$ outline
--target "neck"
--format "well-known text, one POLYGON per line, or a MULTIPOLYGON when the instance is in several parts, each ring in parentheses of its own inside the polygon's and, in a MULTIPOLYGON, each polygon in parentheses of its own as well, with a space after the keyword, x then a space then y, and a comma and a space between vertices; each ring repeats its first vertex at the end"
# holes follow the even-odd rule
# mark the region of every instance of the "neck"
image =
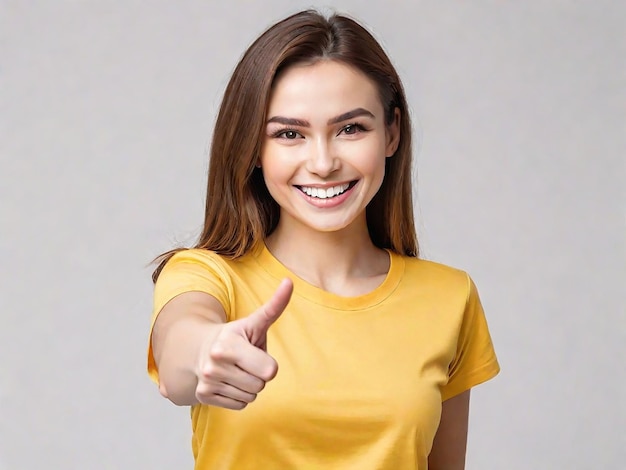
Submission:
POLYGON ((304 226, 287 226, 279 223, 276 229, 266 240, 266 245, 269 250, 282 264, 299 277, 312 284, 329 291, 339 293, 354 291, 354 284, 364 283, 365 291, 371 290, 368 286, 371 280, 371 287, 375 287, 389 270, 389 255, 374 245, 370 238, 365 220, 361 223, 355 223, 340 231, 328 232, 320 232, 304 226))

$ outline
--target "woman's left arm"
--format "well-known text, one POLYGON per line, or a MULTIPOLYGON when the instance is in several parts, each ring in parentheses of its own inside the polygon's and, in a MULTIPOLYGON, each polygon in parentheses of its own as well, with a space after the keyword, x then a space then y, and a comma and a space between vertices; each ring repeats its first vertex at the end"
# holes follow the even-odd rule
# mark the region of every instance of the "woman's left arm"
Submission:
POLYGON ((447 400, 442 403, 442 412, 440 424, 434 439, 432 449, 428 459, 429 466, 429 470, 464 470, 468 430, 468 419, 469 413, 470 391, 468 390, 447 400))

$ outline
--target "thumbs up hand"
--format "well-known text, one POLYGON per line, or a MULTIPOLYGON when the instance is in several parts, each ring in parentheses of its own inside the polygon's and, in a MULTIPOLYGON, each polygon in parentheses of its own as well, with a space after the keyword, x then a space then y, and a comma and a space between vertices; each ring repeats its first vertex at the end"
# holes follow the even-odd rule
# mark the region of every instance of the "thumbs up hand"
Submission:
POLYGON ((236 410, 241 410, 254 400, 259 392, 264 388, 266 383, 274 378, 278 369, 277 363, 266 351, 268 330, 284 311, 292 295, 293 285, 292 280, 284 279, 269 301, 247 317, 242 319, 222 324, 216 334, 207 339, 201 348, 196 375, 197 376, 196 399, 201 403, 236 410))

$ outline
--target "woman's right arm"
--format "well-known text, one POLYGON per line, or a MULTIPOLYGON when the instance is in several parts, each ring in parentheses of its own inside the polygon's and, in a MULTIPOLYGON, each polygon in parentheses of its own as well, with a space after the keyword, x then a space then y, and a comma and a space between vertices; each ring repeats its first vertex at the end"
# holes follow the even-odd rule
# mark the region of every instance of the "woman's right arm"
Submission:
POLYGON ((162 395, 178 405, 192 405, 198 403, 196 395, 201 350, 214 340, 226 320, 224 309, 213 296, 201 292, 188 292, 177 296, 167 303, 160 312, 154 324, 152 335, 152 345, 155 362, 159 373, 159 389, 162 395))
POLYGON ((152 348, 155 362, 159 375, 159 388, 162 395, 178 405, 192 405, 200 403, 232 409, 241 409, 254 400, 268 381, 274 378, 278 367, 275 360, 266 352, 267 331, 282 313, 290 300, 293 284, 289 279, 285 279, 268 302, 247 317, 226 323, 226 314, 221 304, 211 295, 200 292, 191 292, 180 294, 165 305, 157 317, 152 332, 152 348))

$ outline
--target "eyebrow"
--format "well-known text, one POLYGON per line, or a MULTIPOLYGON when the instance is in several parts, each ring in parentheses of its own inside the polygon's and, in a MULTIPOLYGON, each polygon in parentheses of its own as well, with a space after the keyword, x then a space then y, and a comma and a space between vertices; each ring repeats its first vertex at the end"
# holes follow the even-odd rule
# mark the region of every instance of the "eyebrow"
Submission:
MULTIPOLYGON (((328 125, 336 124, 357 117, 367 116, 365 117, 375 118, 374 114, 363 108, 357 108, 332 118, 327 121, 328 125)), ((300 127, 310 127, 310 123, 305 120, 280 116, 274 116, 267 120, 267 123, 277 123, 285 125, 290 125, 300 127)))

